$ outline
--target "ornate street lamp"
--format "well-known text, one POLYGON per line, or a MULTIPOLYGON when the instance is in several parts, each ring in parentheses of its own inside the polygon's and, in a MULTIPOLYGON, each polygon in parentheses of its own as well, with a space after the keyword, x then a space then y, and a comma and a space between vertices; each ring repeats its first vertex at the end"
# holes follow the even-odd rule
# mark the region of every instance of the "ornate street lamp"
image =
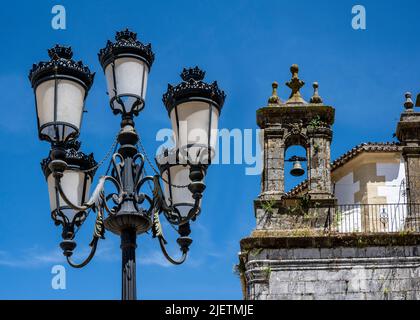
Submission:
POLYGON ((204 178, 215 148, 218 119, 226 96, 215 83, 210 85, 203 82, 204 72, 198 69, 184 69, 182 76, 184 82, 174 87, 170 86, 163 99, 171 117, 176 137, 176 148, 172 152, 167 151, 157 158, 159 172, 144 152, 135 128, 134 119, 145 106, 145 100, 148 74, 155 58, 150 45, 141 44, 134 32, 125 30, 116 34, 115 42, 108 41, 106 47, 99 52, 99 58, 106 77, 111 109, 122 116, 121 128, 111 150, 103 160, 96 164, 92 154, 88 156, 80 151, 80 143, 76 140, 79 135, 85 99, 95 77, 83 63, 74 61, 71 48, 57 45, 49 51, 50 61, 34 64, 29 77, 35 92, 39 137, 51 143, 50 156, 41 163, 48 185, 52 218, 56 224, 62 226, 62 241, 60 245, 69 264, 76 268, 81 268, 90 262, 94 255, 99 241, 107 230, 121 237, 122 261, 122 300, 136 299, 136 277, 135 254, 137 236, 152 230, 153 237, 158 238, 163 254, 171 263, 180 264, 185 262, 191 241, 190 234, 190 222, 196 219, 201 210, 202 194, 205 188, 204 178), (75 229, 81 227, 92 210, 97 214, 90 255, 82 262, 77 264, 70 259, 76 246, 75 229), (178 242, 182 255, 178 260, 171 257, 166 250, 166 241, 163 235, 160 217, 162 213, 179 234, 178 242), (101 177, 89 198, 89 191, 96 171, 110 156, 111 160, 105 175, 101 177), (154 169, 155 176, 146 176, 144 166, 147 161, 154 169), (153 186, 152 195, 148 195, 143 189, 147 185, 153 186), (114 192, 106 192, 104 187, 112 184, 114 192), (186 140, 181 136, 184 132, 188 133, 186 140), (161 179, 165 186, 163 190, 160 184, 161 179))
POLYGON ((197 68, 184 69, 181 75, 183 82, 175 86, 169 85, 167 92, 163 97, 163 101, 166 107, 171 120, 175 138, 176 148, 180 150, 181 155, 187 159, 191 164, 208 164, 214 156, 217 139, 218 120, 225 100, 225 93, 220 90, 216 81, 211 84, 204 82, 205 72, 197 68))
MULTIPOLYGON (((80 151, 80 143, 76 141, 67 143, 67 150, 65 150, 66 167, 62 174, 60 185, 69 202, 82 206, 88 200, 90 188, 94 175, 97 164, 92 155, 86 155, 80 151)), ((87 211, 74 210, 60 195, 55 183, 55 179, 49 166, 53 160, 50 156, 43 160, 41 164, 48 186, 51 210, 51 216, 57 225, 63 225, 63 239, 70 239, 73 237, 74 227, 82 225, 87 216, 87 211)))
POLYGON ((149 72, 154 60, 154 54, 151 48, 151 44, 145 45, 138 41, 136 33, 126 30, 117 33, 115 38, 116 42, 108 41, 106 47, 100 50, 98 56, 106 77, 109 99, 110 97, 110 106, 115 114, 119 113, 130 116, 137 115, 144 108, 148 76, 149 72))
POLYGON ((39 136, 41 140, 46 140, 55 144, 61 144, 77 138, 79 134, 84 108, 84 102, 88 92, 93 82, 94 76, 90 71, 88 67, 84 66, 82 62, 77 62, 71 59, 73 55, 71 47, 56 46, 47 51, 52 60, 45 62, 41 62, 33 66, 29 76, 35 95, 39 136))
MULTIPOLYGON (((168 221, 175 225, 182 225, 189 222, 191 220, 195 220, 200 211, 201 194, 204 190, 205 186, 203 180, 207 165, 203 164, 201 167, 203 170, 202 176, 198 177, 197 182, 193 184, 190 182, 192 169, 182 157, 178 149, 175 148, 170 150, 165 150, 157 157, 156 161, 159 168, 162 179, 164 183, 164 193, 167 207, 173 207, 173 211, 168 212, 171 216, 167 216, 168 221), (195 192, 197 188, 201 192, 195 192), (185 186, 192 188, 192 189, 185 188, 185 186)), ((194 175, 198 173, 193 171, 194 175)))

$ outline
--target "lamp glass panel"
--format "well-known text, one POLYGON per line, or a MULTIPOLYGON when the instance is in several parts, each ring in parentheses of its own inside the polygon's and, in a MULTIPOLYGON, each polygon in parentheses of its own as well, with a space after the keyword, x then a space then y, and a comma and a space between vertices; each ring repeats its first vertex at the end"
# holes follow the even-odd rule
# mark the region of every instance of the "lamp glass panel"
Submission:
POLYGON ((209 146, 211 150, 211 156, 213 159, 217 141, 217 134, 219 115, 217 108, 213 105, 202 101, 190 101, 176 106, 171 112, 170 116, 174 133, 174 138, 176 143, 176 147, 182 150, 188 149, 188 156, 190 160, 198 160, 198 156, 204 152, 207 154, 209 146), (210 129, 210 133, 209 131, 209 123, 211 120, 210 129), (210 134, 210 146, 209 143, 209 135, 210 134), (177 121, 177 115, 178 117, 178 124, 177 121))
MULTIPOLYGON (((145 62, 135 58, 119 58, 115 60, 114 67, 114 72, 112 63, 106 67, 105 72, 109 97, 111 99, 116 95, 117 95, 128 100, 123 102, 127 108, 126 112, 130 112, 133 104, 137 99, 134 97, 139 97, 145 100, 147 86, 148 74, 149 70, 145 62), (113 78, 115 73, 115 79, 113 78)), ((115 100, 113 104, 114 109, 122 110, 122 106, 115 100)))
POLYGON ((190 210, 194 205, 195 201, 192 196, 192 194, 187 187, 183 188, 177 188, 170 186, 167 182, 171 181, 171 185, 188 186, 191 182, 189 178, 189 167, 184 166, 180 165, 171 166, 171 167, 162 173, 162 176, 165 181, 164 184, 164 189, 166 201, 169 206, 173 205, 178 209, 182 217, 187 217, 190 210), (168 175, 168 171, 170 175, 170 180, 168 175))
MULTIPOLYGON (((85 173, 75 170, 65 170, 61 179, 61 183, 60 183, 64 193, 67 197, 69 201, 76 205, 81 206, 84 202, 88 200, 91 183, 91 177, 85 173)), ((50 198, 50 207, 52 212, 56 210, 59 206, 63 212, 69 219, 71 221, 77 212, 69 207, 59 194, 55 187, 55 180, 52 174, 50 174, 47 179, 49 196, 50 198), (57 202, 57 195, 58 197, 58 205, 57 202)))
POLYGON ((50 80, 44 82, 37 86, 36 91, 37 112, 39 121, 39 125, 40 127, 46 123, 50 123, 54 121, 54 102, 55 82, 54 80, 50 80))
POLYGON ((75 82, 67 80, 59 80, 57 88, 58 92, 57 100, 58 104, 57 111, 57 121, 61 122, 65 122, 71 124, 77 128, 80 128, 84 105, 85 91, 83 87, 79 84, 75 82))
POLYGON ((43 128, 42 133, 48 135, 53 140, 63 141, 73 132, 80 129, 81 121, 84 107, 85 89, 79 84, 73 81, 65 79, 57 79, 57 93, 55 93, 55 80, 49 80, 44 82, 37 86, 36 91, 37 111, 39 122, 39 126, 48 125, 46 128, 43 128), (55 98, 57 103, 55 111, 55 98))

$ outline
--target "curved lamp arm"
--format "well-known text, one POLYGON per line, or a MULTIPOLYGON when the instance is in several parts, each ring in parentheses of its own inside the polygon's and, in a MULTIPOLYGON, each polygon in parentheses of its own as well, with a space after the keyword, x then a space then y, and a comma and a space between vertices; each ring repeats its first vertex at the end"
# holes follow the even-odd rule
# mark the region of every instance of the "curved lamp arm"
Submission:
POLYGON ((101 199, 103 199, 104 189, 104 185, 107 180, 113 182, 118 189, 120 189, 118 182, 113 177, 109 176, 104 176, 100 178, 98 183, 93 193, 90 198, 87 202, 80 206, 72 203, 66 195, 60 183, 61 177, 59 174, 54 174, 55 180, 55 185, 60 195, 63 199, 65 203, 75 210, 80 211, 85 211, 96 206, 97 208, 101 199))
POLYGON ((175 265, 180 265, 184 263, 186 261, 187 255, 188 250, 183 251, 182 257, 178 260, 174 260, 168 253, 166 249, 166 243, 167 243, 163 237, 158 237, 159 241, 162 252, 167 260, 171 263, 175 265))
POLYGON ((60 195, 63 199, 67 205, 68 205, 73 209, 79 211, 85 211, 95 206, 98 202, 100 198, 100 193, 103 192, 104 184, 105 181, 104 177, 100 178, 98 185, 96 187, 94 192, 91 197, 86 203, 81 206, 75 204, 71 202, 63 190, 60 182, 61 178, 60 175, 54 174, 55 180, 55 185, 60 195))
POLYGON ((172 206, 168 206, 161 186, 159 181, 161 177, 157 175, 145 177, 141 180, 136 187, 136 192, 138 193, 143 184, 148 181, 153 182, 154 187, 153 190, 153 204, 150 208, 149 212, 156 208, 160 212, 164 212, 167 219, 171 224, 178 226, 188 223, 190 220, 194 220, 201 210, 200 205, 200 201, 202 197, 202 193, 193 193, 194 203, 193 207, 190 210, 185 218, 182 218, 177 208, 172 206), (176 222, 168 217, 170 213, 176 213, 178 217, 176 222))
POLYGON ((88 256, 84 261, 79 264, 74 263, 71 258, 73 251, 76 246, 75 242, 72 240, 65 240, 61 243, 61 247, 62 247, 68 263, 74 268, 82 268, 90 262, 94 256, 96 252, 97 246, 99 239, 104 239, 104 235, 105 231, 103 220, 103 211, 101 208, 98 212, 97 216, 92 240, 90 244, 91 250, 88 256))
POLYGON ((167 260, 171 263, 175 265, 179 265, 183 264, 186 260, 187 256, 188 248, 192 241, 190 238, 179 238, 177 242, 181 245, 182 255, 182 257, 178 260, 173 259, 169 254, 166 249, 166 246, 167 242, 164 237, 163 234, 162 227, 160 223, 159 215, 159 211, 154 211, 153 218, 153 237, 158 238, 159 242, 162 252, 167 260), (181 240, 182 239, 187 239, 188 244, 181 240))
POLYGON ((69 265, 74 268, 82 268, 88 264, 91 261, 95 254, 96 253, 97 245, 99 238, 94 237, 90 245, 91 246, 91 250, 89 255, 82 263, 78 264, 77 264, 73 262, 72 263, 71 256, 67 255, 66 258, 69 265))
POLYGON ((197 216, 200 212, 201 210, 200 205, 200 201, 202 197, 202 195, 200 194, 195 194, 197 195, 193 195, 195 202, 194 200, 194 205, 190 210, 188 213, 187 217, 185 219, 185 223, 190 222, 188 221, 193 220, 194 221, 197 216))
POLYGON ((167 260, 171 263, 175 265, 179 265, 183 264, 186 260, 189 246, 192 242, 191 238, 185 237, 180 237, 177 242, 180 246, 182 251, 182 257, 178 260, 173 259, 166 250, 166 246, 167 242, 164 237, 161 222, 160 224, 159 214, 163 208, 168 209, 164 200, 162 192, 159 182, 159 177, 155 176, 154 178, 155 186, 154 192, 153 221, 153 227, 152 229, 154 238, 158 238, 159 242, 162 252, 167 260))

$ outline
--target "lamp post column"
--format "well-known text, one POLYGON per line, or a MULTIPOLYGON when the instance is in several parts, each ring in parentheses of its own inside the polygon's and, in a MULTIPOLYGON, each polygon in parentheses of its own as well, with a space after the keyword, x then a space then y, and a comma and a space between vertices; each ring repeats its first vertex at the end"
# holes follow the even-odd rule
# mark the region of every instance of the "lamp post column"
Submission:
POLYGON ((136 230, 131 228, 122 231, 121 236, 122 263, 122 300, 137 300, 136 289, 136 266, 135 251, 137 246, 136 243, 136 230))
POLYGON ((138 141, 138 137, 132 117, 124 117, 121 126, 121 131, 118 137, 118 141, 120 145, 118 152, 121 158, 121 162, 114 169, 113 174, 121 183, 121 194, 118 200, 118 210, 114 215, 110 215, 105 221, 105 225, 106 229, 120 236, 121 240, 122 260, 122 300, 136 300, 136 261, 135 256, 137 235, 143 234, 151 228, 152 223, 146 211, 137 204, 136 191, 136 187, 139 179, 143 176, 142 167, 135 163, 135 158, 138 153, 136 146, 138 141))

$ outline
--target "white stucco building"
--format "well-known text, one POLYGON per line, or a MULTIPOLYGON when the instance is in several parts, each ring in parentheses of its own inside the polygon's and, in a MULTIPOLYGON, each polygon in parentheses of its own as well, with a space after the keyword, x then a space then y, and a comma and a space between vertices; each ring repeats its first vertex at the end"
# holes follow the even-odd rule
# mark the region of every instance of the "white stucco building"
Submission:
MULTIPOLYGON (((341 232, 357 232, 364 231, 397 232, 404 229, 404 225, 407 213, 406 182, 405 162, 403 158, 401 146, 396 143, 365 143, 355 147, 340 157, 331 164, 332 191, 336 198, 339 212, 335 212, 336 228, 341 232)), ((293 197, 304 193, 307 188, 307 181, 304 182, 289 192, 288 196, 293 197)))

